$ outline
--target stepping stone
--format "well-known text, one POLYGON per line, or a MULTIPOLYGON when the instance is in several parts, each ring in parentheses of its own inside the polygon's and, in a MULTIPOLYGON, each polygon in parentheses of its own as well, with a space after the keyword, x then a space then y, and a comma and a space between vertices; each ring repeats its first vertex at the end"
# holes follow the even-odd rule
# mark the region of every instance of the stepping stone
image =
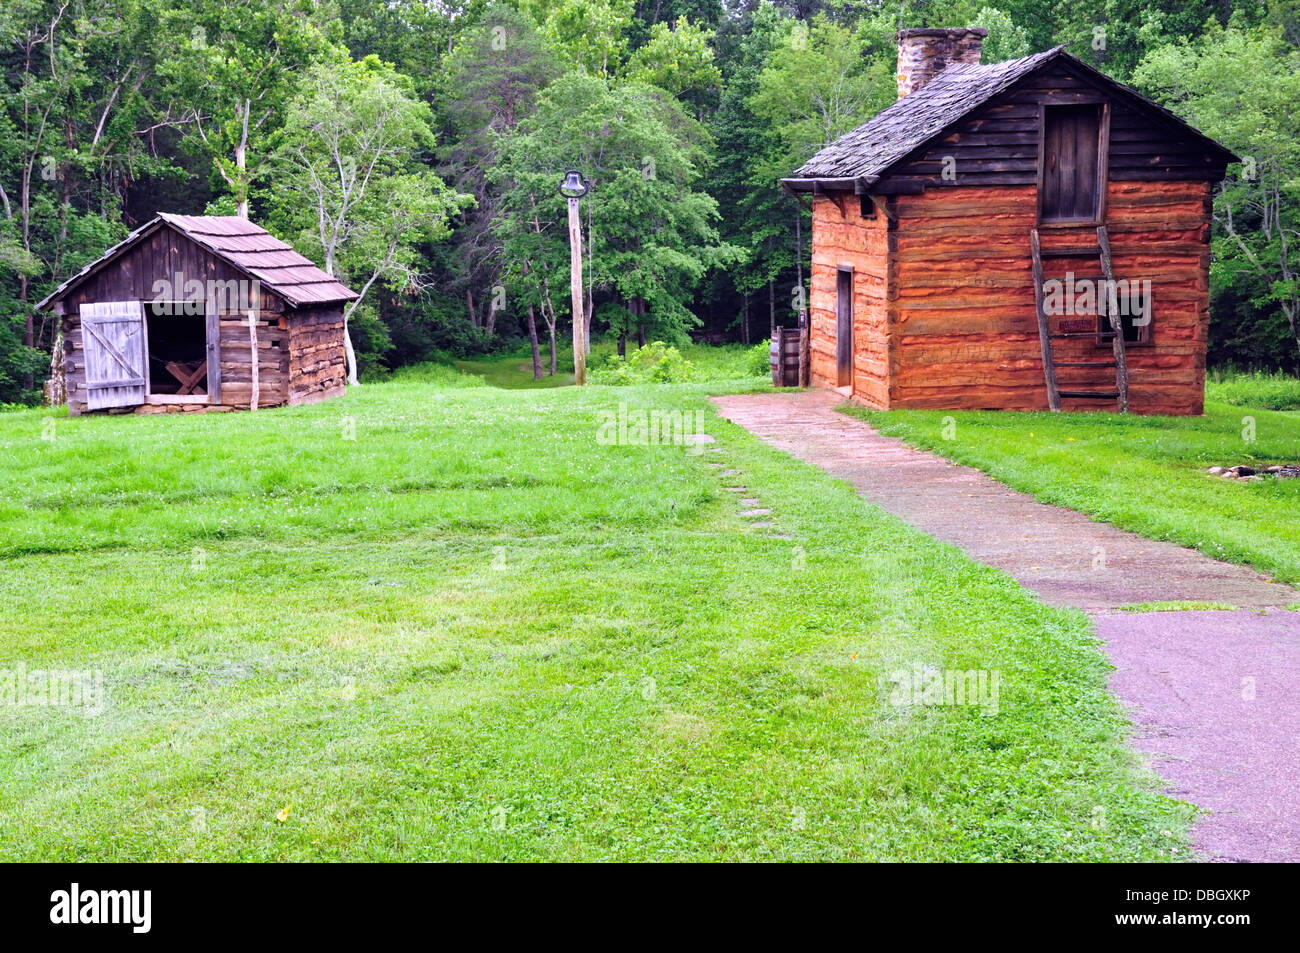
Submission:
POLYGON ((711 435, 700 433, 702 434, 688 434, 683 436, 683 442, 685 445, 700 444, 710 444, 715 443, 715 438, 711 435))
POLYGON ((739 499, 740 504, 748 506, 757 506, 760 501, 758 498, 750 497, 739 499))
POLYGON ((750 528, 762 528, 771 527, 775 524, 769 521, 761 521, 757 522, 750 523, 750 528))
POLYGON ((739 486, 731 486, 722 488, 726 491, 731 492, 746 492, 747 488, 739 486))
POLYGON ((766 516, 771 514, 771 510, 763 508, 754 508, 740 511, 739 515, 746 517, 766 516))
POLYGON ((727 469, 722 472, 721 476, 730 476, 737 475, 740 471, 736 469, 727 469))

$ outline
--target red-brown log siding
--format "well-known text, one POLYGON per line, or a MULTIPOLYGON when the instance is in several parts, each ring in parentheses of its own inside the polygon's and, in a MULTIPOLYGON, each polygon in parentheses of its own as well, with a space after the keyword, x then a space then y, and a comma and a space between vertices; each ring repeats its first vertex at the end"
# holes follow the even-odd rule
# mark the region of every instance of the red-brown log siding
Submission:
MULTIPOLYGON (((1037 221, 1034 185, 1002 187, 933 187, 920 195, 895 198, 897 225, 891 230, 884 215, 862 221, 855 196, 844 195, 844 214, 831 198, 818 195, 814 204, 812 319, 812 378, 818 384, 834 383, 835 269, 841 263, 855 266, 855 399, 875 407, 1036 410, 1048 407, 1035 312, 1028 234, 1037 221)), ((1152 281, 1153 312, 1150 343, 1128 346, 1131 409, 1146 414, 1198 414, 1202 412, 1208 313, 1209 217, 1210 184, 1205 181, 1111 181, 1108 185, 1106 222, 1111 240, 1115 278, 1152 281)), ((1062 389, 1114 389, 1113 371, 1061 369, 1062 389)), ((1046 277, 1100 277, 1096 257, 1046 260, 1046 277)), ((1110 349, 1088 340, 1057 341, 1057 361, 1105 360, 1110 349)), ((1077 229, 1044 231, 1044 245, 1095 243, 1095 232, 1077 229)), ((1066 399, 1065 409, 1115 409, 1114 400, 1066 399)))
POLYGON ((889 352, 887 334, 888 243, 887 218, 879 211, 874 218, 863 218, 857 195, 840 195, 840 204, 825 195, 814 197, 810 313, 811 376, 814 383, 832 384, 836 383, 836 317, 837 271, 844 266, 853 268, 854 323, 852 396, 873 406, 885 406, 888 397, 889 377, 889 352))

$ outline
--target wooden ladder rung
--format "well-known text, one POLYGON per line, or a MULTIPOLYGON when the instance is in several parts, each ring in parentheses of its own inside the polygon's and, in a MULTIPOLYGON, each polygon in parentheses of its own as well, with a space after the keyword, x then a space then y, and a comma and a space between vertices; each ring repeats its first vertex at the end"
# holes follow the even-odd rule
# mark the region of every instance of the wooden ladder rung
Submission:
POLYGON ((1089 247, 1079 246, 1047 248, 1041 249, 1040 256, 1046 258, 1071 257, 1096 257, 1100 256, 1102 249, 1098 246, 1089 247))

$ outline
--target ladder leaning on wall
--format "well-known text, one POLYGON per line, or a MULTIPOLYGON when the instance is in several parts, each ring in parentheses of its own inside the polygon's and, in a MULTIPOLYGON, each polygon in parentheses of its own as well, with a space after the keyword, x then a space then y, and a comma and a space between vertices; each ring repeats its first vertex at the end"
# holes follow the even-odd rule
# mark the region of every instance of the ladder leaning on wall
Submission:
POLYGON ((1114 286, 1111 252, 1107 230, 1104 225, 1096 229, 1097 242, 1095 246, 1073 246, 1042 250, 1038 228, 1032 229, 1030 235, 1037 320, 1050 411, 1060 411, 1060 398, 1114 398, 1121 413, 1129 413, 1128 378, 1122 321, 1117 311, 1109 306, 1111 299, 1109 292, 1114 286), (1113 361, 1055 361, 1052 341, 1057 339, 1096 338, 1099 332, 1051 332, 1044 304, 1044 271, 1042 261, 1044 257, 1081 257, 1095 254, 1099 257, 1103 275, 1107 282, 1108 293, 1097 295, 1097 307, 1102 309, 1109 321, 1112 339, 1113 361), (1063 367, 1078 368, 1115 368, 1116 390, 1061 390, 1058 385, 1056 370, 1063 367))

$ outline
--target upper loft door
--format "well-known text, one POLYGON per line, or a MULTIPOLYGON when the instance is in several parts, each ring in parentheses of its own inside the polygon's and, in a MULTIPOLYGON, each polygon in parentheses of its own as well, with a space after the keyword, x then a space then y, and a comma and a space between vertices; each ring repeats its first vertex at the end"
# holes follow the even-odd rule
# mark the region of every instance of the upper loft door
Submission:
POLYGON ((1106 177, 1106 158, 1104 152, 1106 112, 1103 104, 1043 106, 1042 149, 1039 179, 1039 218, 1041 223, 1078 224, 1100 224, 1102 217, 1102 200, 1106 177))

